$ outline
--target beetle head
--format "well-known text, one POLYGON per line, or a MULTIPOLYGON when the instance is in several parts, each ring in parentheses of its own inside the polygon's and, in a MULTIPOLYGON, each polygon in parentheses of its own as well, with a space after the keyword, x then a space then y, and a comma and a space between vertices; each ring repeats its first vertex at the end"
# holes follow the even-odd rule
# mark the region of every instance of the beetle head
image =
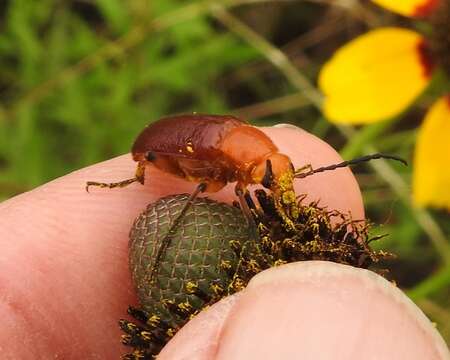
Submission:
POLYGON ((147 151, 149 152, 145 153, 145 159, 150 162, 154 161, 156 158, 155 153, 151 151, 147 151))
POLYGON ((282 180, 285 174, 293 174, 293 167, 291 161, 287 155, 276 153, 264 158, 261 162, 256 165, 251 174, 251 176, 253 183, 258 183, 262 185, 266 188, 272 190, 272 191, 279 186, 279 181, 282 180))
POLYGON ((254 183, 258 183, 271 190, 277 210, 280 215, 290 226, 294 227, 291 218, 295 218, 298 214, 298 210, 296 196, 293 185, 294 177, 294 167, 289 157, 283 154, 276 153, 267 157, 256 166, 252 173, 252 180, 254 183))

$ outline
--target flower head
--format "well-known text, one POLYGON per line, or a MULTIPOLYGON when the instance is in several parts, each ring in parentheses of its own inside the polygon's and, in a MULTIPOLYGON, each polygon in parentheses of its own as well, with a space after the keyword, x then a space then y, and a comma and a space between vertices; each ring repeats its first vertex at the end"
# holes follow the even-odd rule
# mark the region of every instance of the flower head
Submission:
MULTIPOLYGON (((450 77, 450 0, 372 0, 377 4, 403 15, 413 17, 423 17, 432 23, 432 33, 428 38, 413 30, 396 27, 386 27, 369 31, 340 48, 324 66, 319 76, 319 86, 324 94, 324 113, 332 122, 347 124, 368 124, 394 117, 398 115, 410 106, 429 84, 435 71, 439 68, 450 77)), ((418 205, 433 205, 450 209, 450 149, 447 139, 450 139, 450 96, 445 95, 431 107, 418 134, 418 141, 414 161, 413 200, 418 205)))

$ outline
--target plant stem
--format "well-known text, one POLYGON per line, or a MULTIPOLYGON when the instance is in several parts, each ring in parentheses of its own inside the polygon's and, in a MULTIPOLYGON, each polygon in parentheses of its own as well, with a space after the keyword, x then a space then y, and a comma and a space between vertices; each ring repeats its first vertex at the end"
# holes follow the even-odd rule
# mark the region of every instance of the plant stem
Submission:
POLYGON ((430 276, 415 287, 407 292, 408 296, 414 300, 418 300, 424 298, 433 294, 441 289, 447 288, 450 284, 450 266, 448 265, 439 270, 434 274, 430 276))

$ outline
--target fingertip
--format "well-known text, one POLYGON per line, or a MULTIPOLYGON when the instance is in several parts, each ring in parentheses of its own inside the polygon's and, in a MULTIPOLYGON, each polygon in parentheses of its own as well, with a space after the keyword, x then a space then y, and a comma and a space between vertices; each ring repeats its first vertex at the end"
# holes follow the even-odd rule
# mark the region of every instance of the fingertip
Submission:
MULTIPOLYGON (((118 331, 115 322, 125 311, 124 305, 134 301, 127 266, 127 253, 128 233, 134 219, 147 204, 165 195, 177 193, 191 193, 196 184, 186 182, 148 166, 145 186, 133 184, 123 189, 110 189, 91 188, 86 192, 87 181, 114 182, 133 177, 137 165, 128 154, 120 157, 77 171, 0 205, 3 216, 2 239, 13 239, 4 250, 9 262, 4 270, 19 284, 29 284, 29 299, 44 306, 50 318, 58 319, 58 308, 71 309, 76 300, 90 298, 89 306, 78 317, 79 323, 72 326, 68 337, 59 333, 60 342, 65 344, 68 338, 75 339, 92 353, 117 353, 118 343, 110 344, 117 336, 118 331), (100 331, 106 340, 100 346, 94 342, 100 331), (58 307, 52 308, 55 298, 59 298, 58 307), (106 330, 98 326, 106 321, 108 325, 106 330), (18 272, 14 265, 18 263, 23 264, 18 272), (76 338, 79 333, 87 335, 82 339, 76 338)), ((357 191, 348 184, 348 180, 319 175, 298 182, 298 194, 307 193, 311 200, 321 200, 320 204, 346 212, 351 211, 358 218, 363 216, 362 206, 348 204, 357 202, 357 191), (342 188, 329 190, 331 184, 342 188)), ((323 144, 300 130, 276 128, 267 131, 282 151, 289 155, 297 166, 309 163, 316 167, 329 163, 327 158, 323 158, 323 144)), ((210 197, 227 201, 234 199, 231 185, 223 191, 210 197)), ((220 334, 226 315, 204 334, 220 334)), ((205 344, 217 344, 217 335, 213 335, 205 344)), ((206 346, 204 354, 214 350, 214 346, 206 346)), ((346 171, 338 170, 333 176, 346 171)))
POLYGON ((323 261, 309 261, 290 264, 267 270, 255 276, 231 311, 223 328, 217 353, 215 359, 246 359, 250 358, 267 359, 315 358, 328 359, 360 359, 366 357, 386 359, 402 358, 415 359, 449 359, 449 353, 442 338, 422 312, 398 289, 383 278, 367 270, 323 261))
POLYGON ((239 293, 223 299, 209 308, 203 311, 192 320, 186 324, 164 348, 158 356, 158 360, 184 359, 209 360, 214 358, 216 353, 222 329, 230 312, 233 308, 240 297, 239 293))

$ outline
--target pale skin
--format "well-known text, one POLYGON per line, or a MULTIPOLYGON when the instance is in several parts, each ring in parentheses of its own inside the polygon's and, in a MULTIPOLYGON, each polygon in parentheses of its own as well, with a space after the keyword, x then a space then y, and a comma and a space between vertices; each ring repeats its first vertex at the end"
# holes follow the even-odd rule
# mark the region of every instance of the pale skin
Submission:
MULTIPOLYGON (((128 304, 137 304, 128 270, 127 255, 128 233, 133 220, 147 204, 167 194, 192 192, 196 185, 172 177, 153 169, 147 169, 145 185, 133 184, 123 189, 92 189, 90 194, 84 191, 84 185, 87 180, 114 181, 128 178, 134 174, 135 165, 128 154, 78 171, 0 204, 0 319, 0 351, 2 359, 115 359, 126 350, 119 342, 121 333, 116 321, 125 316, 128 304)), ((352 276, 344 276, 339 271, 314 289, 291 280, 277 281, 278 291, 271 291, 271 274, 278 274, 271 269, 268 282, 250 288, 240 295, 228 298, 190 323, 163 351, 161 359, 207 359, 248 358, 248 354, 262 352, 256 358, 273 358, 280 353, 269 339, 274 339, 282 350, 283 359, 302 357, 301 334, 310 333, 312 328, 316 328, 317 351, 323 351, 334 343, 325 341, 319 336, 325 323, 320 316, 313 321, 299 321, 307 317, 298 302, 316 298, 303 308, 309 313, 324 311, 313 307, 321 305, 318 299, 331 299, 326 289, 340 281, 356 291, 362 287, 352 283, 352 276), (291 310, 280 314, 276 319, 270 316, 281 307, 291 310), (237 349, 245 352, 237 355, 237 349)), ((360 191, 349 169, 340 169, 332 172, 315 175, 295 182, 298 194, 307 193, 311 200, 321 199, 321 204, 345 212, 350 212, 355 219, 362 219, 364 214, 360 191)), ((314 168, 342 161, 338 155, 323 142, 302 131, 288 128, 263 129, 274 141, 283 153, 289 155, 297 168, 310 163, 314 168)), ((355 325, 329 316, 337 326, 327 326, 328 336, 346 331, 351 340, 355 325)), ((229 202, 235 199, 232 185, 217 194, 205 194, 212 198, 229 202)), ((340 303, 339 314, 353 313, 355 308, 364 307, 364 299, 360 299, 357 306, 352 301, 340 303)), ((424 335, 410 345, 412 350, 426 341, 428 337, 424 335)), ((293 274, 307 273, 299 267, 293 274)), ((366 338, 357 338, 359 347, 366 338)), ((346 357, 357 359, 360 353, 355 349, 355 357, 346 357)), ((367 315, 356 312, 357 319, 367 315)))

